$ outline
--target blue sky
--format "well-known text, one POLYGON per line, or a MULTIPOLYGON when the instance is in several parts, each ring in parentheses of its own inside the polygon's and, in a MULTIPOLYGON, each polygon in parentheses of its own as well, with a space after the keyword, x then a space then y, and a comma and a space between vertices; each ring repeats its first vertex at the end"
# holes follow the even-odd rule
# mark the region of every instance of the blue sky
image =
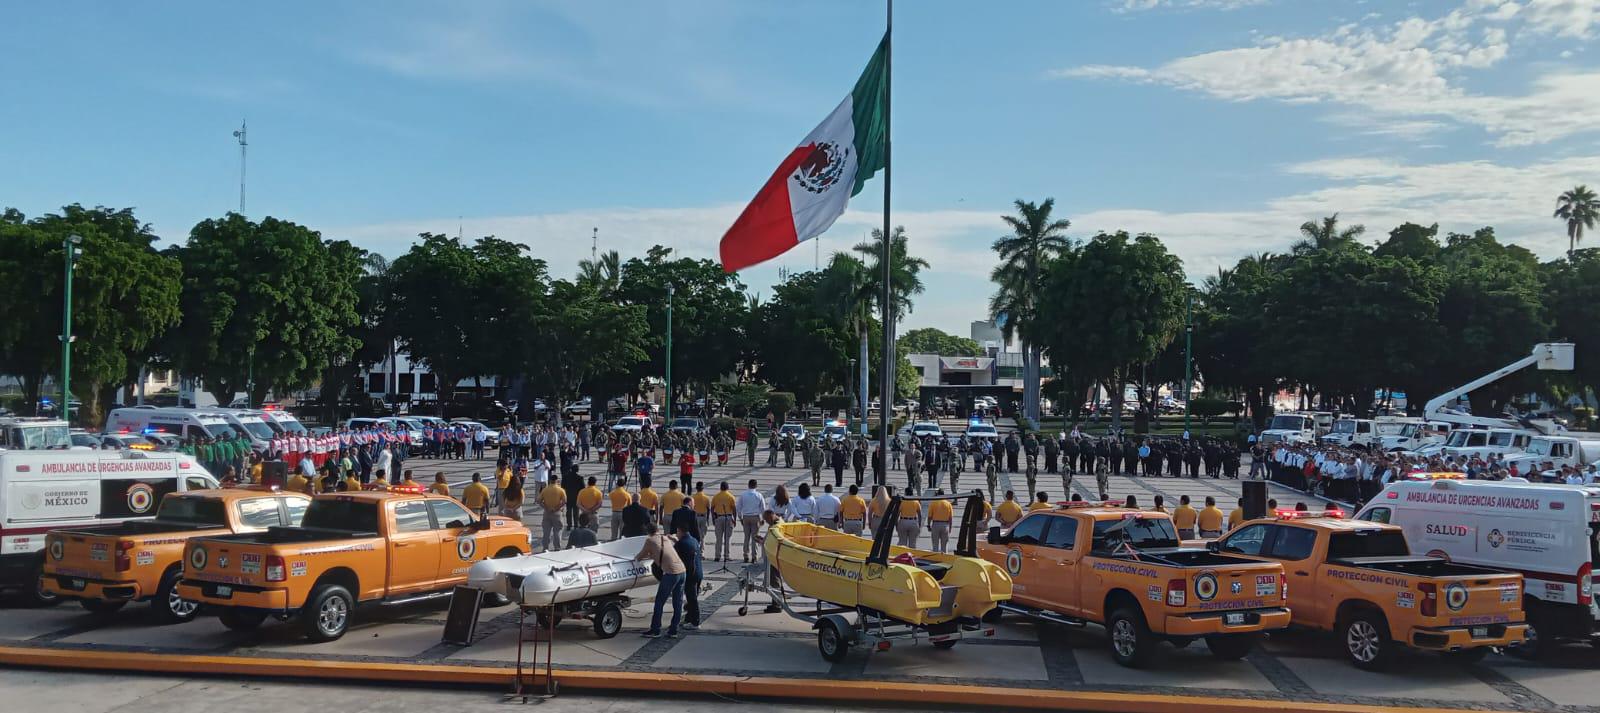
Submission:
MULTIPOLYGON (((249 7, 200 2, 35 4, 13 9, 0 34, 0 203, 34 215, 70 202, 134 207, 167 240, 182 240, 193 223, 238 207, 238 151, 230 132, 249 119, 248 215, 289 218, 393 257, 421 230, 498 236, 526 242, 562 276, 589 253, 591 228, 599 228, 600 248, 636 255, 655 242, 704 257, 774 166, 850 89, 883 29, 882 4, 856 1, 752 2, 685 0, 678 2, 283 2, 249 7)), ((907 225, 915 251, 933 264, 908 326, 936 326, 958 333, 984 315, 991 244, 1013 199, 1054 198, 1078 239, 1115 228, 1160 235, 1198 279, 1244 254, 1288 248, 1300 222, 1337 211, 1379 236, 1406 219, 1462 232, 1493 224, 1502 236, 1552 258, 1566 248, 1562 227, 1549 218, 1557 192, 1600 178, 1600 72, 1591 46, 1600 30, 1600 0, 1092 0, 986 3, 921 0, 896 7, 894 98, 895 222, 907 225)), ((880 222, 881 181, 875 179, 820 244, 823 261, 880 222)), ((742 276, 750 290, 768 295, 778 267, 811 268, 816 250, 808 244, 742 276)))

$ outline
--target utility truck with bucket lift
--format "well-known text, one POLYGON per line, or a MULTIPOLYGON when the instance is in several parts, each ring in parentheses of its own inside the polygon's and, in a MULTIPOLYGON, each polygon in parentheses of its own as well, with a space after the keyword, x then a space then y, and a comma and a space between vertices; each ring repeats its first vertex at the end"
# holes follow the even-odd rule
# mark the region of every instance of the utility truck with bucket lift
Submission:
POLYGON ((1530 354, 1459 387, 1447 391, 1429 400, 1424 407, 1424 418, 1429 422, 1449 423, 1453 429, 1443 445, 1437 448, 1425 447, 1419 453, 1423 455, 1441 454, 1462 457, 1502 456, 1523 451, 1534 435, 1555 435, 1563 429, 1560 425, 1548 420, 1479 416, 1459 412, 1451 406, 1475 390, 1530 367, 1543 371, 1570 371, 1574 368, 1575 346, 1570 343, 1541 343, 1534 346, 1530 354))
POLYGON ((1004 567, 1014 580, 1011 600, 1000 603, 995 613, 1002 611, 1073 626, 1095 623, 1106 627, 1111 654, 1120 665, 1138 667, 1148 664, 1163 639, 1181 647, 1203 637, 1214 656, 1230 661, 1244 657, 1264 632, 1288 627, 1290 620, 1283 565, 1183 546, 1168 514, 1136 510, 1113 504, 1072 502, 1028 513, 1008 530, 991 528, 987 542, 979 546, 979 556, 1004 567))
POLYGON ((1288 601, 1295 626, 1336 633, 1346 656, 1357 668, 1382 671, 1399 648, 1407 646, 1438 652, 1468 662, 1478 661, 1494 647, 1518 646, 1526 629, 1522 604, 1523 576, 1449 562, 1438 557, 1412 556, 1403 531, 1399 526, 1345 519, 1340 511, 1309 512, 1280 509, 1273 518, 1247 521, 1208 546, 1214 551, 1281 564, 1290 575, 1288 601))
POLYGON ((149 601, 160 620, 175 624, 194 619, 198 605, 177 595, 177 584, 181 577, 184 545, 190 538, 259 531, 269 527, 298 525, 311 500, 306 495, 255 486, 238 488, 174 492, 163 498, 154 519, 129 521, 109 526, 52 530, 46 537, 43 588, 63 598, 77 599, 85 609, 95 613, 112 613, 130 602, 149 601))
POLYGON ((1527 615, 1527 640, 1513 652, 1529 657, 1549 655, 1558 641, 1586 641, 1600 647, 1600 602, 1594 597, 1594 564, 1600 560, 1600 486, 1585 486, 1466 480, 1458 476, 1392 483, 1359 512, 1356 519, 1399 526, 1415 549, 1460 564, 1519 573, 1525 578, 1522 606, 1527 615))
POLYGON ((295 619, 311 641, 331 641, 344 636, 357 603, 399 604, 449 596, 453 586, 467 582, 469 566, 485 558, 513 557, 531 552, 531 532, 519 522, 500 516, 477 518, 455 499, 405 487, 379 491, 326 494, 313 499, 298 527, 271 527, 264 532, 190 539, 185 546, 183 578, 178 585, 179 597, 217 608, 223 625, 236 630, 254 629, 270 615, 281 620, 295 619))

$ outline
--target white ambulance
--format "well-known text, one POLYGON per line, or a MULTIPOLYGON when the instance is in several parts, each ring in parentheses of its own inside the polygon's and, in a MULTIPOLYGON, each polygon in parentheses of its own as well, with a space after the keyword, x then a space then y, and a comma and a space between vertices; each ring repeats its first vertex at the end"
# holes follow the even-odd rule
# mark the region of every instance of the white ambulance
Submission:
POLYGON ((1454 562, 1524 574, 1524 607, 1530 627, 1524 655, 1538 655, 1555 649, 1548 642, 1561 639, 1588 640, 1600 646, 1600 606, 1594 595, 1594 564, 1600 557, 1600 487, 1451 479, 1393 482, 1358 513, 1357 519, 1401 525, 1414 553, 1443 557, 1454 562))
POLYGON ((57 528, 94 526, 153 516, 162 497, 172 492, 219 487, 217 481, 191 457, 177 452, 72 449, 63 451, 33 450, 0 450, 0 589, 16 589, 44 604, 50 600, 37 591, 46 533, 57 528))

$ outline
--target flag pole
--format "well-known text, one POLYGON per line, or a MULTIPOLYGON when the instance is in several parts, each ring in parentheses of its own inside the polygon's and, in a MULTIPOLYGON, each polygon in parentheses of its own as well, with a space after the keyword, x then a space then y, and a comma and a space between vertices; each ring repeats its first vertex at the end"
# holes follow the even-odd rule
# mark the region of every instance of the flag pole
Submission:
POLYGON ((884 122, 883 217, 882 242, 883 292, 881 302, 881 320, 883 328, 883 354, 879 373, 882 381, 880 411, 879 457, 883 463, 882 475, 877 485, 886 484, 888 475, 890 430, 895 390, 895 336, 892 297, 892 240, 890 210, 891 206, 891 139, 892 129, 890 109, 892 70, 892 0, 887 0, 884 64, 884 94, 883 98, 884 122))

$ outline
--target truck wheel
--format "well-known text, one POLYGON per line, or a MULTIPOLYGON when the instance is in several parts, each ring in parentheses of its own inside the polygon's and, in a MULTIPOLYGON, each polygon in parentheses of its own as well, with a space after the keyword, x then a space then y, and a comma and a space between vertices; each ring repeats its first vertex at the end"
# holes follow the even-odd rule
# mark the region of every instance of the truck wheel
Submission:
POLYGON ((593 618, 593 627, 597 637, 603 639, 613 638, 619 633, 623 625, 623 610, 620 604, 614 602, 603 605, 593 618))
POLYGON ((1111 653, 1118 664, 1132 668, 1141 668, 1149 662, 1155 643, 1141 613, 1137 610, 1126 606, 1113 611, 1106 624, 1111 653))
POLYGON ((831 619, 823 619, 818 626, 818 640, 819 650, 823 658, 830 662, 840 662, 848 655, 849 644, 844 633, 839 628, 836 622, 831 619))
POLYGON ((1002 609, 998 606, 996 606, 983 615, 982 621, 987 624, 994 624, 999 623, 1002 619, 1003 614, 1002 609))
POLYGON ((322 584, 315 589, 300 614, 302 626, 308 639, 314 642, 329 642, 341 638, 347 631, 354 606, 354 599, 346 588, 335 584, 322 584))
POLYGON ((1527 628, 1524 640, 1520 646, 1509 648, 1508 652, 1512 655, 1525 660, 1542 660, 1550 654, 1556 647, 1555 642, 1540 635, 1540 626, 1543 622, 1533 617, 1529 617, 1526 622, 1527 628))
POLYGON ((179 598, 176 587, 181 575, 181 570, 174 568, 164 575, 151 603, 159 619, 167 623, 185 623, 194 619, 199 609, 199 602, 179 598))
POLYGON ((1356 667, 1365 670, 1383 670, 1395 647, 1389 637, 1386 623, 1380 614, 1361 612, 1349 616, 1343 623, 1339 630, 1346 649, 1347 656, 1356 667))
POLYGON ((1227 661, 1236 661, 1242 659, 1251 652, 1257 643, 1258 637, 1254 634, 1219 634, 1205 637, 1206 644, 1215 659, 1227 661))
POLYGON ((266 613, 261 611, 243 610, 236 608, 225 608, 220 611, 218 618, 220 623, 230 630, 235 631, 252 631, 258 628, 266 617, 266 613))
POLYGON ((122 609, 126 603, 125 601, 111 601, 95 599, 83 599, 79 602, 85 610, 97 615, 106 615, 114 613, 122 609))
POLYGON ((26 606, 35 607, 44 607, 55 606, 63 600, 59 595, 46 591, 43 584, 43 572, 44 560, 42 552, 30 574, 30 579, 35 585, 21 592, 21 598, 26 606))

